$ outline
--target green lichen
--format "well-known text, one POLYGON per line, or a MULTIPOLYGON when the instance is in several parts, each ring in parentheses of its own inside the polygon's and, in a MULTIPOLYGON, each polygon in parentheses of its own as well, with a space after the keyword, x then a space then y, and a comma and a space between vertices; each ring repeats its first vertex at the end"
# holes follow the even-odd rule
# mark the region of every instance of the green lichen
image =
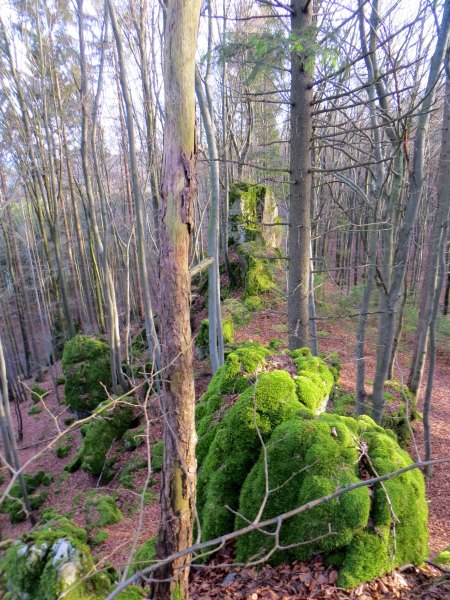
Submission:
POLYGON ((87 543, 87 537, 85 531, 77 527, 67 519, 61 517, 53 520, 24 534, 10 546, 0 561, 0 568, 4 571, 7 591, 13 599, 26 598, 30 600, 56 600, 64 595, 66 600, 101 600, 107 596, 111 588, 110 580, 105 575, 96 571, 87 543))
POLYGON ((136 551, 133 557, 129 572, 130 576, 138 571, 143 569, 151 565, 156 559, 156 554, 157 536, 151 538, 142 544, 136 551))
POLYGON ((80 468, 96 476, 103 474, 105 478, 105 460, 113 442, 121 437, 130 428, 133 418, 133 410, 130 404, 131 400, 128 397, 126 405, 114 400, 102 403, 95 411, 92 418, 85 429, 85 435, 81 446, 74 460, 65 468, 70 472, 80 468))
POLYGON ((118 523, 123 519, 123 516, 114 497, 105 495, 95 495, 89 497, 84 504, 84 509, 86 520, 87 529, 96 528, 118 523))
POLYGON ((111 360, 109 346, 97 338, 82 335, 78 335, 65 343, 62 361, 62 366, 65 377, 65 403, 73 410, 80 414, 84 414, 92 411, 107 398, 104 386, 108 389, 111 385, 111 360))

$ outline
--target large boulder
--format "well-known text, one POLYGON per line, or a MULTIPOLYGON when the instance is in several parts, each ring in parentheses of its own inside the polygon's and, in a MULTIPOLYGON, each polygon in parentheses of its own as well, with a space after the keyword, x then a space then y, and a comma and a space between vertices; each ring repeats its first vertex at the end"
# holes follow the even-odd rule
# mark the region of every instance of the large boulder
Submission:
POLYGON ((271 248, 279 248, 281 241, 281 226, 277 226, 278 212, 276 201, 270 188, 262 184, 256 184, 237 182, 231 186, 229 194, 229 229, 231 241, 239 245, 251 241, 262 240, 265 245, 271 248))
POLYGON ((84 416, 92 411, 108 397, 105 389, 111 388, 111 359, 109 346, 98 338, 82 335, 78 335, 65 343, 62 361, 62 368, 66 379, 64 391, 66 404, 80 416, 84 416))
POLYGON ((115 440, 120 439, 131 426, 133 421, 133 414, 132 399, 128 398, 123 402, 113 399, 105 402, 98 406, 89 422, 83 428, 84 439, 74 459, 66 468, 70 473, 81 467, 85 471, 96 476, 102 475, 103 479, 108 480, 112 474, 109 469, 105 469, 105 461, 112 444, 115 440))
POLYGON ((6 595, 3 597, 13 600, 56 600, 63 597, 67 600, 99 600, 106 597, 111 589, 111 582, 107 576, 96 571, 87 542, 87 533, 82 529, 77 527, 66 518, 60 517, 51 521, 24 534, 11 545, 0 562, 0 567, 3 572, 6 595))
MULTIPOLYGON (((211 539, 245 526, 259 515, 261 519, 272 518, 367 478, 390 473, 412 463, 408 454, 400 448, 395 434, 378 426, 368 417, 352 418, 323 412, 337 374, 322 360, 303 348, 290 353, 291 363, 286 358, 282 362, 288 370, 279 369, 280 360, 270 356, 270 349, 250 343, 228 355, 225 365, 217 372, 197 407, 198 451, 198 508, 203 539, 211 539)), ((271 563, 308 559, 319 553, 340 568, 339 586, 352 587, 405 563, 420 564, 427 555, 427 506, 423 476, 419 470, 412 470, 396 478, 371 487, 361 487, 285 521, 280 528, 278 542, 285 549, 274 551, 275 527, 264 532, 255 531, 237 540, 237 559, 243 562, 268 555, 271 563)))

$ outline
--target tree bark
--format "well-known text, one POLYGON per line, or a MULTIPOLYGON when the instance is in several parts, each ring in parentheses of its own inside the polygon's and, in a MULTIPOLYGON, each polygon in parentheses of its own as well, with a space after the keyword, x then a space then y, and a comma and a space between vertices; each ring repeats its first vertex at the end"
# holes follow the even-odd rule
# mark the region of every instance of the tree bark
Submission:
POLYGON ((289 346, 291 350, 310 345, 309 324, 309 285, 311 226, 310 203, 312 182, 310 141, 312 133, 312 123, 311 104, 313 96, 312 87, 313 68, 311 64, 311 57, 308 53, 296 51, 295 42, 312 27, 312 13, 313 3, 308 0, 294 0, 292 3, 291 30, 294 37, 294 47, 291 54, 291 123, 290 170, 289 249, 288 307, 289 346))
MULTIPOLYGON (((165 113, 162 189, 159 217, 160 233, 160 314, 163 375, 164 449, 161 501, 161 520, 157 553, 160 558, 187 547, 192 544, 196 486, 195 431, 195 396, 192 359, 192 345, 190 325, 190 295, 189 250, 193 213, 193 203, 196 187, 194 82, 195 78, 195 52, 201 0, 168 0, 166 7, 164 65, 165 113)), ((175 599, 184 600, 188 598, 188 567, 191 557, 187 555, 162 568, 158 573, 159 581, 155 587, 155 598, 161 600, 175 599)))

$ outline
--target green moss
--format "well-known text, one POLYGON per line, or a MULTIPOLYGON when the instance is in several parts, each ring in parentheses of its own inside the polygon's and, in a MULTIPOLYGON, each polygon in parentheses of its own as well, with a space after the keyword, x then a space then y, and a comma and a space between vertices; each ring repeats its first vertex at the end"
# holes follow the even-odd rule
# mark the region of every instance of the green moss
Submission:
POLYGON ((89 549, 86 544, 87 538, 85 531, 77 527, 64 517, 51 521, 24 534, 11 545, 0 562, 0 566, 5 574, 7 590, 11 598, 27 598, 27 600, 56 600, 63 596, 69 600, 99 600, 106 597, 110 589, 110 581, 104 574, 96 572, 89 549))
POLYGON ((236 401, 224 414, 223 419, 215 426, 215 434, 203 461, 199 460, 199 467, 197 507, 201 516, 203 538, 208 539, 232 530, 234 519, 233 515, 226 505, 236 510, 239 491, 261 445, 259 434, 266 440, 275 427, 298 410, 299 405, 295 392, 295 385, 287 371, 262 372, 258 377, 255 384, 243 392, 236 401))
POLYGON ((106 531, 104 530, 100 530, 89 540, 91 545, 97 546, 102 544, 108 539, 109 535, 110 534, 106 531))
POLYGON ((247 324, 251 319, 251 315, 248 307, 244 303, 239 300, 235 298, 227 298, 222 304, 221 310, 222 314, 222 319, 231 320, 235 326, 241 326, 247 324))
POLYGON ((30 387, 31 393, 31 399, 34 404, 38 404, 41 400, 47 393, 46 391, 42 389, 39 385, 35 384, 34 384, 30 387))
POLYGON ((107 389, 111 387, 111 362, 109 346, 100 340, 95 338, 83 335, 77 335, 65 344, 62 361, 62 366, 65 377, 65 403, 73 410, 81 414, 94 410, 107 396, 103 384, 107 389))
POLYGON ((262 301, 260 297, 255 295, 249 295, 244 301, 245 306, 250 310, 253 311, 257 311, 261 309, 262 305, 262 301))
POLYGON ((146 435, 146 428, 142 426, 136 429, 128 430, 123 436, 123 440, 126 450, 133 451, 144 443, 146 435))
POLYGON ((375 534, 361 532, 355 536, 347 550, 342 567, 339 573, 338 586, 345 588, 351 588, 355 587, 362 582, 370 580, 390 570, 390 563, 386 545, 382 538, 375 534))
POLYGON ((70 454, 72 447, 73 438, 68 439, 63 443, 59 444, 56 448, 56 456, 61 459, 66 457, 70 454))
POLYGON ((39 406, 35 405, 28 411, 28 415, 36 415, 41 413, 42 411, 42 410, 39 406))
POLYGON ((140 600, 146 597, 145 591, 141 588, 137 586, 129 586, 124 590, 122 591, 116 596, 117 600, 140 600))
POLYGON ((450 547, 448 547, 448 548, 444 550, 437 555, 434 560, 435 563, 450 566, 450 547))
POLYGON ((80 467, 85 471, 97 476, 102 473, 105 478, 105 460, 113 442, 121 437, 130 428, 133 418, 133 410, 130 405, 131 399, 127 399, 127 404, 122 404, 113 400, 101 404, 96 410, 85 431, 85 436, 79 451, 74 459, 66 468, 70 473, 80 467))
MULTIPOLYGON (((273 555, 271 562, 275 563, 287 560, 306 560, 318 553, 340 554, 341 568, 339 582, 340 587, 352 587, 383 574, 396 566, 407 563, 420 564, 427 553, 427 509, 423 477, 419 471, 411 471, 377 486, 371 492, 366 488, 360 488, 290 519, 281 527, 280 540, 283 545, 303 544, 273 555), (395 531, 390 502, 396 516, 395 531), (394 537, 397 543, 394 552, 394 537)), ((367 444, 370 463, 366 462, 364 467, 371 474, 385 474, 412 463, 410 457, 400 449, 396 441, 368 418, 355 419, 327 414, 313 420, 305 421, 294 419, 279 426, 270 438, 268 445, 269 488, 278 490, 269 496, 262 519, 276 516, 359 480, 359 473, 358 440, 367 444)), ((264 457, 260 457, 242 487, 238 512, 251 521, 256 515, 265 493, 264 457)), ((271 539, 259 532, 254 532, 237 540, 237 560, 244 561, 271 547, 271 539)), ((243 526, 246 521, 237 518, 235 527, 243 526)))
POLYGON ((134 489, 134 484, 131 474, 141 469, 146 468, 148 464, 146 460, 144 460, 139 457, 135 457, 122 469, 119 476, 119 480, 120 484, 129 489, 134 489))
POLYGON ((290 354, 296 364, 298 376, 294 378, 296 383, 298 397, 303 406, 310 410, 315 414, 323 411, 335 381, 333 374, 325 362, 321 359, 311 355, 310 351, 306 347, 292 352, 290 354))
POLYGON ((164 445, 162 441, 158 441, 153 445, 152 450, 152 471, 157 472, 161 471, 163 464, 164 445))
POLYGON ((341 393, 334 397, 333 402, 333 413, 344 416, 350 416, 354 415, 356 406, 355 395, 351 393, 343 394, 341 393))
POLYGON ((133 557, 129 572, 130 577, 136 572, 145 568, 151 565, 156 559, 156 554, 157 536, 151 538, 145 542, 138 548, 133 557))
MULTIPOLYGON (((25 486, 29 497, 30 505, 32 510, 38 510, 48 498, 48 491, 36 492, 42 486, 48 486, 52 481, 52 477, 44 471, 39 471, 34 474, 24 474, 25 486)), ((0 507, 0 511, 7 514, 11 523, 16 524, 26 519, 22 497, 21 487, 17 479, 9 491, 9 497, 4 500, 0 507)))
MULTIPOLYGON (((199 332, 197 336, 195 341, 196 347, 205 352, 208 353, 209 349, 209 319, 204 319, 200 325, 199 332)), ((230 319, 222 319, 222 331, 224 343, 229 344, 234 341, 234 330, 233 321, 230 319)))
POLYGON ((243 294, 244 300, 249 297, 258 296, 270 291, 275 287, 274 276, 275 262, 269 259, 273 258, 273 251, 269 251, 262 243, 252 242, 248 242, 238 246, 237 250, 240 260, 244 290, 243 294))
POLYGON ((66 381, 66 378, 63 376, 58 376, 56 379, 56 384, 59 385, 64 385, 66 381))
MULTIPOLYGON (((263 519, 273 517, 333 492, 336 488, 357 482, 357 462, 358 456, 352 436, 345 422, 337 418, 329 419, 327 414, 318 419, 305 421, 298 418, 286 421, 275 430, 268 443, 269 488, 278 490, 270 496, 264 511, 263 519)), ((277 563, 286 560, 306 560, 316 553, 334 551, 350 543, 355 529, 361 529, 367 525, 370 509, 370 496, 367 489, 362 488, 346 495, 339 499, 319 506, 287 521, 280 531, 282 545, 301 544, 282 554, 275 554, 272 562, 277 563), (333 532, 329 535, 329 523, 333 532)), ((265 494, 265 479, 264 460, 262 454, 243 484, 238 512, 250 520, 254 519, 265 494)), ((237 540, 238 560, 259 553, 262 547, 270 550, 271 542, 269 538, 258 531, 237 540)), ((235 526, 242 526, 242 520, 238 518, 235 526)))
POLYGON ((86 519, 87 528, 90 529, 98 527, 104 527, 108 525, 119 523, 123 519, 123 515, 117 505, 116 501, 113 497, 104 495, 96 495, 88 498, 84 504, 84 508, 86 519))

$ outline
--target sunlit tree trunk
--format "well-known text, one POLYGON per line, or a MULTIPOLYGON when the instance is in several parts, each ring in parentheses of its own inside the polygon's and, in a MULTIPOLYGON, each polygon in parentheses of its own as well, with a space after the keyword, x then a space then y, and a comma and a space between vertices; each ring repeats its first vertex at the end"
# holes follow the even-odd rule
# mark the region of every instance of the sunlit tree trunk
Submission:
MULTIPOLYGON (((193 202, 196 188, 195 120, 194 82, 195 78, 195 52, 201 0, 169 0, 166 6, 164 65, 165 105, 165 119, 162 188, 160 212, 160 312, 162 363, 163 367, 164 455, 161 500, 161 521, 158 544, 158 556, 163 557, 187 547, 192 544, 196 486, 195 429, 195 397, 192 358, 192 344, 190 324, 190 277, 188 264, 190 239, 193 216, 193 202)), ((155 598, 162 600, 188 598, 188 567, 191 557, 187 555, 164 567, 157 574, 162 581, 155 586, 155 598)))

